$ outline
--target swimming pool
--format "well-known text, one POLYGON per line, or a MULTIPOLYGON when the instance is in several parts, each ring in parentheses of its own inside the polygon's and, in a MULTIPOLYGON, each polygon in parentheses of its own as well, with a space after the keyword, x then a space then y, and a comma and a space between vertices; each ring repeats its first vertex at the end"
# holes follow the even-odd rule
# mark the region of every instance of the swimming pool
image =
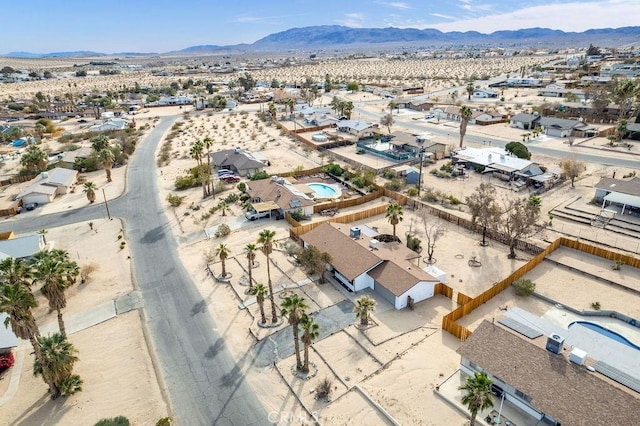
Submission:
POLYGON ((336 198, 341 195, 341 191, 333 186, 322 183, 310 183, 306 185, 314 192, 316 198, 336 198))
POLYGON ((571 328, 573 325, 578 324, 582 326, 598 333, 637 350, 640 350, 640 346, 637 346, 622 335, 614 331, 608 329, 598 324, 585 321, 574 321, 569 324, 567 328, 571 328))

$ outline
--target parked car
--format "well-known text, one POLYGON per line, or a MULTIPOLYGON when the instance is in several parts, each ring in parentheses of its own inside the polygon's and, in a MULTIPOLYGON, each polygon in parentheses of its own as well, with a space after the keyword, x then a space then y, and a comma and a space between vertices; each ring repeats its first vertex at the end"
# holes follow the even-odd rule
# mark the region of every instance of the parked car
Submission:
POLYGON ((265 211, 267 212, 258 212, 254 209, 253 209, 246 212, 245 213, 245 217, 249 220, 253 221, 260 218, 269 217, 270 213, 271 212, 265 211))
POLYGON ((217 172, 217 174, 219 177, 225 175, 234 175, 234 172, 228 169, 219 169, 217 172))
POLYGON ((435 118, 435 114, 433 113, 427 113, 424 118, 427 119, 431 119, 435 118))
POLYGON ((224 175, 218 178, 220 179, 220 180, 226 183, 236 183, 240 181, 240 177, 233 175, 224 175))
POLYGON ((38 207, 38 203, 26 203, 24 207, 26 210, 31 211, 37 208, 38 207))

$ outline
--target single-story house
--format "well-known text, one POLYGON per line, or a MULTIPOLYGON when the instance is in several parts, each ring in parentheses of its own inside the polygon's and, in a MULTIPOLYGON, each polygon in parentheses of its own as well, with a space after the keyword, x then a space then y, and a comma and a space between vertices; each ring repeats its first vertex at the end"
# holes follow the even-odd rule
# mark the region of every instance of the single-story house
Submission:
POLYGON ((265 162, 261 161, 250 152, 242 150, 239 148, 235 148, 215 152, 210 154, 212 163, 217 169, 229 169, 243 176, 256 173, 263 170, 265 166, 265 162))
POLYGON ((189 105, 194 103, 194 100, 192 98, 184 96, 170 96, 168 97, 162 97, 158 102, 159 105, 167 106, 168 105, 189 105))
POLYGON ((415 265, 410 261, 421 257, 418 253, 413 252, 400 242, 383 243, 378 240, 363 233, 359 227, 349 227, 344 224, 325 222, 301 236, 304 246, 315 246, 319 251, 328 253, 331 257, 330 270, 332 274, 348 291, 355 292, 371 289, 399 310, 411 304, 433 297, 438 280, 415 265))
POLYGON ((93 149, 90 147, 83 147, 78 149, 70 151, 64 151, 60 156, 59 162, 60 166, 69 169, 73 169, 75 164, 76 159, 85 159, 89 157, 93 154, 93 149))
POLYGON ((542 84, 542 80, 536 78, 532 78, 526 77, 528 78, 508 78, 504 84, 508 87, 538 87, 542 84))
POLYGON ((503 149, 498 147, 483 148, 483 149, 468 146, 454 152, 452 157, 454 164, 463 164, 468 168, 473 168, 484 167, 483 173, 493 172, 494 175, 510 181, 522 178, 526 179, 543 173, 538 164, 528 160, 515 157, 503 149))
MULTIPOLYGON (((444 110, 445 115, 447 119, 457 121, 461 121, 462 117, 460 114, 461 107, 455 106, 447 106, 444 110)), ((477 110, 472 110, 472 114, 470 119, 468 123, 475 124, 476 119, 480 116, 484 114, 484 112, 477 110)))
POLYGON ((372 123, 365 122, 356 120, 341 120, 336 123, 336 126, 339 132, 348 133, 356 136, 359 138, 372 137, 377 129, 372 123))
POLYGON ((254 208, 259 212, 267 211, 276 212, 278 216, 284 217, 285 213, 290 213, 294 211, 299 211, 305 216, 309 216, 313 215, 313 208, 315 201, 312 196, 313 192, 310 188, 305 185, 294 185, 284 178, 274 176, 270 179, 262 179, 247 182, 247 193, 254 208))
POLYGON ((33 179, 31 184, 17 195, 16 199, 21 200, 23 204, 33 203, 44 204, 52 202, 56 195, 62 195, 67 193, 73 186, 77 180, 78 171, 64 168, 57 167, 46 172, 43 172, 33 179))
POLYGON ((499 94, 495 91, 490 89, 476 88, 475 88, 472 93, 472 97, 477 98, 497 98, 499 94))
POLYGON ((483 112, 474 118, 474 123, 480 125, 486 125, 499 123, 504 121, 504 115, 500 113, 494 112, 483 112))
POLYGON ((544 335, 527 340, 504 328, 496 322, 483 321, 457 351, 461 356, 460 371, 467 375, 472 375, 476 372, 485 372, 495 387, 500 389, 505 400, 538 420, 535 424, 560 425, 575 425, 612 424, 619 425, 636 424, 640 415, 640 403, 636 395, 600 374, 569 360, 568 352, 557 353, 544 349, 548 338, 544 335))
POLYGON ((588 125, 582 121, 576 120, 551 117, 542 117, 539 123, 546 135, 554 137, 565 137, 581 135, 585 135, 589 136, 592 131, 593 135, 597 135, 598 130, 588 125))
POLYGON ((9 257, 20 259, 29 258, 38 252, 44 250, 46 247, 44 236, 40 234, 33 234, 35 235, 24 236, 0 240, 0 260, 3 260, 9 257))
POLYGON ((635 177, 630 180, 623 180, 603 177, 595 186, 595 199, 602 200, 602 208, 612 204, 620 206, 622 216, 626 212, 629 214, 640 213, 640 177, 635 177))
POLYGON ((519 128, 525 130, 533 130, 537 125, 538 127, 541 117, 541 116, 537 114, 519 113, 510 118, 510 127, 519 128))
POLYGON ((583 100, 585 99, 585 95, 584 91, 577 89, 569 89, 562 87, 558 85, 549 85, 544 88, 538 89, 538 95, 545 97, 565 97, 569 94, 573 94, 578 99, 583 100))
POLYGON ((129 127, 129 122, 124 119, 120 118, 112 118, 104 122, 93 125, 88 129, 92 132, 101 132, 110 131, 123 130, 129 127))

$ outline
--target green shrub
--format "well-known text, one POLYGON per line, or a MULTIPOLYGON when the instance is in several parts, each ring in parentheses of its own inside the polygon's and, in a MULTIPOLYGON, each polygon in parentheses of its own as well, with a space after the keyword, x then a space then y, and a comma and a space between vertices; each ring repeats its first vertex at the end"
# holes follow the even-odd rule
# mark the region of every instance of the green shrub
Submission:
POLYGON ((407 236, 407 247, 413 251, 419 253, 420 253, 422 249, 421 246, 421 240, 416 237, 407 236))
POLYGON ((601 308, 601 306, 600 302, 596 301, 591 304, 591 307, 595 310, 600 310, 601 308))
POLYGON ((245 193, 244 193, 240 195, 239 200, 242 202, 248 201, 251 198, 249 194, 245 193))
POLYGON ((239 182, 236 188, 241 192, 244 193, 247 191, 247 187, 245 183, 244 182, 239 182))
POLYGON ((486 167, 482 165, 478 165, 475 167, 475 171, 478 173, 480 173, 484 172, 485 168, 486 167))
POLYGON ((407 195, 413 197, 418 195, 418 189, 414 187, 412 187, 407 190, 407 195))
POLYGON ((391 179, 395 177, 395 173, 388 169, 383 172, 383 177, 387 179, 391 179))
POLYGON ((365 185, 365 180, 363 177, 359 176, 358 176, 354 178, 353 179, 352 181, 355 186, 359 188, 363 188, 365 185))
POLYGON ((229 205, 234 203, 238 201, 239 197, 236 193, 231 193, 223 200, 229 205))
POLYGON ((298 209, 289 212, 290 216, 295 220, 299 222, 304 219, 304 216, 302 210, 298 209))
POLYGON ((385 184, 385 188, 395 191, 400 191, 405 185, 405 184, 402 180, 395 178, 397 179, 393 179, 385 184))
POLYGON ((331 163, 326 166, 325 167, 325 171, 333 175, 338 176, 342 175, 343 171, 343 170, 339 165, 334 163, 331 163))
POLYGON ((255 173, 251 176, 250 180, 254 181, 256 180, 260 180, 269 178, 269 174, 265 171, 260 171, 255 173))
POLYGON ((450 194, 445 198, 450 201, 451 204, 455 205, 459 205, 461 202, 460 200, 453 195, 451 194, 450 194))
POLYGON ((169 194, 167 197, 168 204, 172 207, 177 207, 181 205, 184 197, 173 194, 169 194))
POLYGON ((95 424, 95 426, 129 426, 130 422, 126 417, 122 416, 118 416, 113 418, 108 418, 102 419, 95 424))
POLYGON ((448 161, 440 167, 440 170, 445 172, 448 173, 452 173, 453 170, 451 161, 448 161))
POLYGON ((176 190, 184 190, 195 187, 195 186, 200 185, 199 184, 193 176, 194 175, 186 175, 182 176, 178 176, 175 180, 174 184, 176 190))
POLYGON ((513 283, 514 289, 515 287, 515 292, 517 296, 522 296, 524 297, 529 296, 534 293, 536 287, 535 283, 528 279, 521 278, 513 283))

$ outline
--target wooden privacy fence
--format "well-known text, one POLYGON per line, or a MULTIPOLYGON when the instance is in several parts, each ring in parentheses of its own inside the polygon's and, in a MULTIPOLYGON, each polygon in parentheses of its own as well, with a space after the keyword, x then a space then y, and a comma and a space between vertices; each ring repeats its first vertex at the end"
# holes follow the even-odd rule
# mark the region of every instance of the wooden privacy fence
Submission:
POLYGON ((459 305, 463 305, 472 300, 473 298, 463 293, 459 292, 458 291, 457 298, 457 304, 459 305))
MULTIPOLYGON (((533 269, 544 260, 544 258, 561 246, 563 246, 606 259, 614 261, 619 260, 632 267, 640 268, 640 258, 632 257, 628 255, 622 254, 564 237, 557 239, 527 263, 519 268, 507 277, 476 297, 471 299, 471 298, 459 307, 443 317, 442 324, 442 328, 460 339, 464 341, 471 335, 471 331, 455 322, 481 305, 485 303, 507 288, 515 281, 521 278, 533 269)), ((459 292, 458 297, 459 304, 463 299, 459 292)))
POLYGON ((28 181, 33 179, 37 174, 31 174, 29 175, 15 176, 9 179, 4 180, 0 181, 0 186, 5 186, 16 183, 20 183, 28 181))
POLYGON ((366 203, 374 200, 381 197, 385 193, 379 189, 378 190, 356 198, 336 201, 332 201, 314 205, 314 213, 318 213, 325 209, 336 208, 347 208, 352 207, 366 203))
POLYGON ((278 176, 283 177, 292 177, 290 176, 296 177, 309 176, 311 175, 324 173, 324 166, 321 166, 306 170, 305 170, 285 172, 283 173, 278 173, 278 176))
POLYGON ((453 289, 445 284, 443 283, 437 283, 434 288, 434 294, 438 295, 442 295, 450 299, 452 299, 453 293, 453 289))

